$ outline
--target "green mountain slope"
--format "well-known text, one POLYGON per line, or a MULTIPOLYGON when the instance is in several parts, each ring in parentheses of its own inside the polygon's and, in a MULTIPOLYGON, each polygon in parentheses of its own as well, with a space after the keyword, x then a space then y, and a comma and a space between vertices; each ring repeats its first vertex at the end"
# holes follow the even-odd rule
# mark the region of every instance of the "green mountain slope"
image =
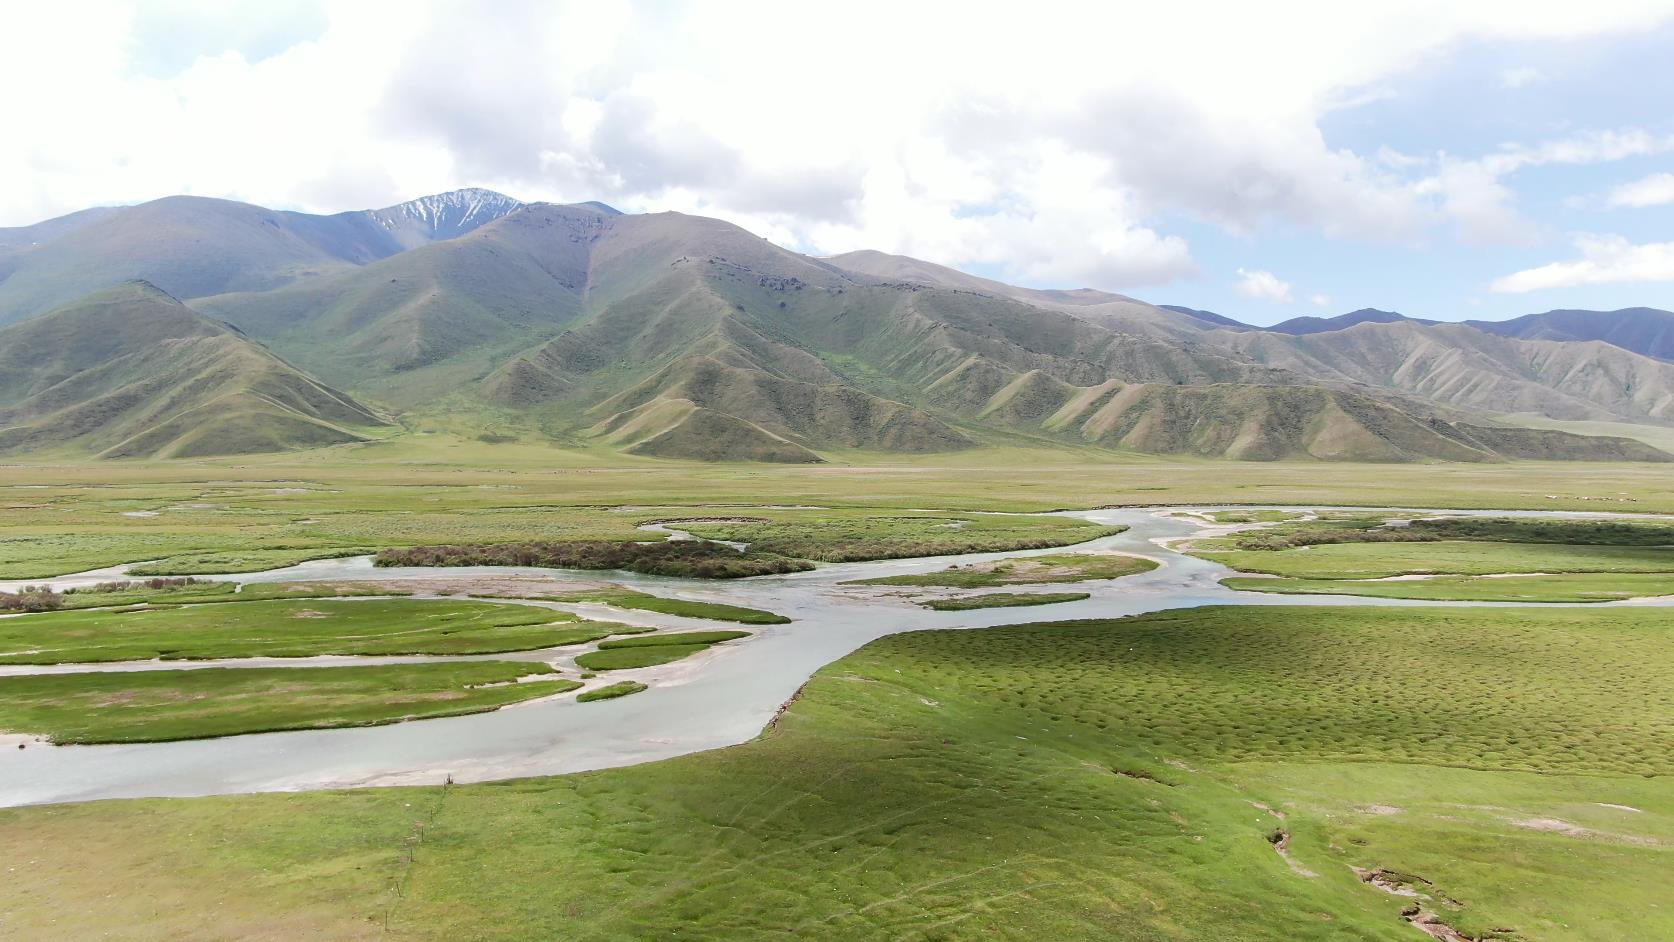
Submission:
POLYGON ((346 395, 317 382, 229 328, 207 319, 148 283, 133 282, 105 290, 0 332, 0 451, 14 452, 65 449, 94 452, 102 457, 175 457, 262 452, 363 440, 357 430, 383 423, 377 416, 346 395))

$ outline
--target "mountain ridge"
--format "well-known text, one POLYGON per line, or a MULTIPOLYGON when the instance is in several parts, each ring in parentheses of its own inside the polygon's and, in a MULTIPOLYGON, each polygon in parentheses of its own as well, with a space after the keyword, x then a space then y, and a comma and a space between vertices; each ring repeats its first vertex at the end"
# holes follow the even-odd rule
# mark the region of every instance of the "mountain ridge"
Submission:
MULTIPOLYGON (((1265 331, 1215 314, 1089 289, 1025 289, 908 257, 864 250, 820 259, 792 252, 722 220, 678 213, 624 214, 602 203, 524 203, 489 190, 465 189, 376 210, 315 217, 189 197, 50 221, 45 230, 0 230, 0 263, 19 266, 0 282, 0 311, 44 285, 42 260, 75 261, 77 246, 101 247, 149 219, 168 223, 153 243, 195 292, 184 304, 163 292, 127 299, 140 318, 113 360, 172 376, 234 361, 288 394, 256 408, 262 390, 226 387, 242 423, 354 440, 380 417, 340 388, 402 414, 492 414, 531 435, 600 444, 649 457, 811 462, 834 450, 927 453, 967 449, 998 440, 1251 460, 1493 461, 1537 457, 1659 459, 1661 453, 1623 441, 1519 428, 1493 416, 1536 412, 1555 420, 1674 423, 1674 365, 1597 341, 1528 340, 1366 308, 1333 318, 1299 318, 1265 331), (218 348, 189 363, 158 351, 218 348)), ((29 439, 59 446, 70 440, 107 455, 185 453, 181 430, 140 409, 134 422, 168 427, 128 448, 95 433, 29 439)), ((42 410, 39 374, 28 391, 0 386, 0 413, 42 410)), ((96 364, 81 363, 86 398, 100 399, 96 364)), ((256 442, 261 448, 309 445, 277 434, 256 442)), ((141 252, 110 257, 131 267, 150 258, 141 252)), ((111 278, 122 268, 80 267, 111 278)), ((60 309, 37 319, 71 321, 60 309)))

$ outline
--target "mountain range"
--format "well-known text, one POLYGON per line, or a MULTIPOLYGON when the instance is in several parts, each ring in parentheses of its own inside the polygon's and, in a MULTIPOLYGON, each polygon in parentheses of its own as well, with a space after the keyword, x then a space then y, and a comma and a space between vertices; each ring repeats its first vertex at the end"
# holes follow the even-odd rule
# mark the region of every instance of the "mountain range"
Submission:
POLYGON ((1523 427, 1506 415, 1526 412, 1559 421, 1674 424, 1674 314, 1642 308, 1601 314, 1563 311, 1492 324, 1444 324, 1373 310, 1254 328, 1213 312, 1161 306, 1104 291, 1025 289, 907 257, 864 251, 820 259, 788 251, 723 221, 677 213, 623 214, 603 204, 528 204, 484 190, 460 190, 383 209, 318 216, 188 196, 86 212, 0 233, 0 451, 88 453, 105 457, 186 457, 356 443, 403 416, 465 415, 506 435, 565 443, 599 443, 649 457, 814 462, 848 451, 941 452, 1007 441, 1254 460, 1669 460, 1638 440, 1523 427))

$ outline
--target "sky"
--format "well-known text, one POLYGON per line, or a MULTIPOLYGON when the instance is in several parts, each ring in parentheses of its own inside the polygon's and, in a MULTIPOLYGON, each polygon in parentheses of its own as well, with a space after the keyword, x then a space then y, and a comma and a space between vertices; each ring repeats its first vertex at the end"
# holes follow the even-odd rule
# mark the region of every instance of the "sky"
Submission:
POLYGON ((1557 308, 1674 307, 1674 21, 1674 1, 1346 3, 843 3, 382 2, 64 2, 0 7, 0 80, 10 91, 0 157, 0 226, 24 225, 89 206, 128 204, 182 192, 318 213, 379 207, 464 186, 485 186, 525 200, 604 201, 628 212, 678 211, 723 217, 792 249, 822 256, 862 248, 905 254, 1032 287, 1090 287, 1220 312, 1254 323, 1373 307, 1444 319, 1495 319, 1557 308))

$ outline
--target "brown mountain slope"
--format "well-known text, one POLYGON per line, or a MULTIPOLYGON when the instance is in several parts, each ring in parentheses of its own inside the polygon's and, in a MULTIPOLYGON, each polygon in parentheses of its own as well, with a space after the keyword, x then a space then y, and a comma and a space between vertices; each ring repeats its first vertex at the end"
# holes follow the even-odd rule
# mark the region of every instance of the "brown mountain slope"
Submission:
POLYGON ((1459 324, 1426 325, 1410 322, 1365 323, 1343 330, 1292 336, 1261 332, 1214 331, 1211 336, 1218 343, 1257 362, 1298 372, 1321 380, 1359 383, 1398 391, 1453 406, 1498 413, 1533 412, 1559 419, 1618 419, 1674 422, 1674 364, 1648 358, 1603 342, 1530 341, 1493 335, 1459 324))

